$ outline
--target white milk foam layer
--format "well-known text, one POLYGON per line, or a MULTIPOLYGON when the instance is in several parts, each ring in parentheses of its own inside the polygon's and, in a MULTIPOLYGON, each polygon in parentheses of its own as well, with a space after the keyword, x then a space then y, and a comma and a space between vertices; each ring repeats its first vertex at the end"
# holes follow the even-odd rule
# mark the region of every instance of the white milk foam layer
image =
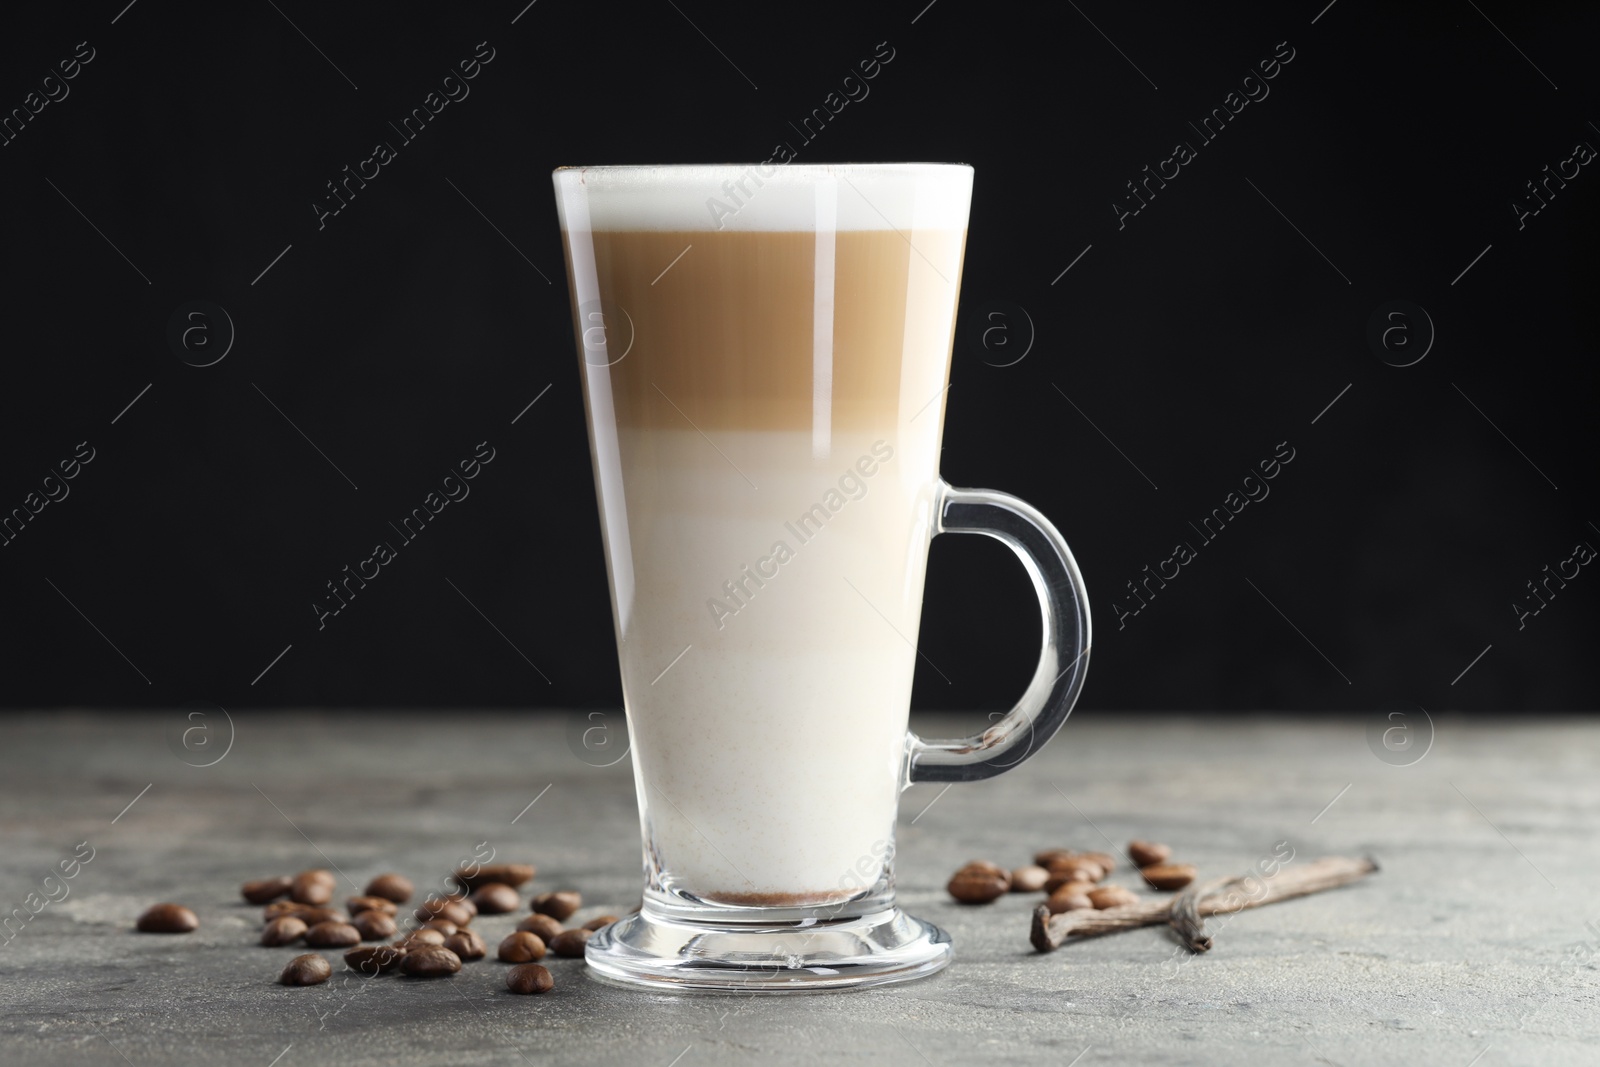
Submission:
POLYGON ((553 173, 563 231, 706 230, 802 232, 817 230, 819 217, 834 230, 966 229, 973 170, 964 164, 762 164, 590 167, 561 168, 553 173), (819 197, 837 206, 829 211, 819 211, 819 197))
POLYGON ((830 459, 813 459, 811 436, 805 431, 620 432, 630 488, 626 500, 635 583, 621 636, 623 677, 647 849, 675 887, 707 899, 746 904, 767 895, 795 904, 838 901, 872 885, 893 840, 928 545, 932 534, 937 433, 890 425, 882 434, 836 434, 830 459))

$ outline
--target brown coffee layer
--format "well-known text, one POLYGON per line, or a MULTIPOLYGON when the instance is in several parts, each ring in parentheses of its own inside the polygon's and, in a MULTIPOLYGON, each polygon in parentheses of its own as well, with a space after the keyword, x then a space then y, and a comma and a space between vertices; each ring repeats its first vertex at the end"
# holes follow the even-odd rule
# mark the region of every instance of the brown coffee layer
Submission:
MULTIPOLYGON (((568 240, 591 240, 607 347, 604 355, 584 346, 583 331, 597 324, 593 307, 578 306, 578 285, 572 284, 581 360, 605 367, 619 425, 666 429, 789 430, 813 428, 820 368, 814 345, 820 235, 810 232, 627 231, 568 234, 568 240)), ((824 232, 833 243, 832 321, 828 418, 841 431, 893 426, 910 400, 901 387, 905 363, 925 377, 931 364, 947 371, 965 232, 953 230, 824 232)), ((926 403, 919 382, 914 407, 926 403)))

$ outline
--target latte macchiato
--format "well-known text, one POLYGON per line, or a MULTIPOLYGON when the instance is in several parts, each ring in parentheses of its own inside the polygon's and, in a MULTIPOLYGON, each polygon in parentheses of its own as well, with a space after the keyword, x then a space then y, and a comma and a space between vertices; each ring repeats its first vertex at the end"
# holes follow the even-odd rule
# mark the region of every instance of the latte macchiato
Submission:
POLYGON ((927 550, 936 522, 937 463, 971 178, 967 167, 815 167, 804 177, 774 166, 733 184, 716 167, 566 169, 556 173, 635 772, 643 824, 649 896, 736 907, 820 905, 857 897, 886 878, 903 768, 927 550))

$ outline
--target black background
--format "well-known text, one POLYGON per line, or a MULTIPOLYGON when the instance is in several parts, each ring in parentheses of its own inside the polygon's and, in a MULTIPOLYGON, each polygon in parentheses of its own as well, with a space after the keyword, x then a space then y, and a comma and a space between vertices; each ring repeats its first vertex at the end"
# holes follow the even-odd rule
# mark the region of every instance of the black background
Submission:
MULTIPOLYGON (((817 4, 784 8, 700 0, 610 6, 556 1, 352 7, 115 0, 6 14, 0 104, 7 114, 84 40, 95 57, 0 153, 5 216, 0 512, 10 513, 84 440, 96 458, 0 552, 5 705, 616 706, 620 691, 549 170, 562 164, 759 161, 787 141, 804 161, 965 161, 977 169, 942 469, 949 482, 1015 491, 1058 521, 1085 569, 1099 639, 1082 701, 1097 708, 1562 710, 1594 708, 1595 584, 1587 568, 1520 629, 1513 603, 1582 541, 1600 546, 1592 444, 1596 341, 1593 275, 1600 169, 1591 163, 1520 229, 1512 203, 1582 140, 1598 147, 1594 5, 1306 3, 1249 5, 817 4), (319 632, 312 602, 484 439, 497 458, 400 558, 319 632), (485 40, 495 58, 395 161, 320 229, 312 203, 485 40), (1424 307, 1437 337, 1420 363, 1388 366, 1366 341, 1373 311, 1395 299, 1424 307), (192 367, 168 341, 169 319, 190 300, 224 307, 237 335, 221 363, 192 367), (1190 530, 1284 440, 1296 458, 1212 545, 1190 530), (791 129, 883 42, 895 57, 808 145, 791 129), (1282 43, 1295 55, 1211 144, 1190 130, 1282 43), (1118 619, 1128 583, 1185 540, 1201 551, 1139 614, 1118 619), (1113 205, 1183 139, 1198 157, 1120 228, 1113 205)), ((1001 708, 1019 693, 1037 653, 1038 617, 1023 571, 1003 547, 980 538, 935 542, 920 648, 950 681, 919 663, 916 706, 1001 708)))

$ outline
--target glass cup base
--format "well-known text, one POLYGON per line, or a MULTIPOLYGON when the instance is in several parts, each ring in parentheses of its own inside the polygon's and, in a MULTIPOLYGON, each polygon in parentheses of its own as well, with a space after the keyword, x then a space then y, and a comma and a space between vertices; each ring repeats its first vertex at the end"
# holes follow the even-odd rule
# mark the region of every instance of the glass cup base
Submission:
POLYGON ((858 988, 911 980, 936 973, 953 958, 950 937, 941 929, 891 906, 879 911, 841 919, 808 918, 783 922, 688 921, 650 913, 648 909, 628 916, 596 932, 587 943, 586 960, 593 976, 603 981, 661 991, 767 993, 819 991, 858 988))

